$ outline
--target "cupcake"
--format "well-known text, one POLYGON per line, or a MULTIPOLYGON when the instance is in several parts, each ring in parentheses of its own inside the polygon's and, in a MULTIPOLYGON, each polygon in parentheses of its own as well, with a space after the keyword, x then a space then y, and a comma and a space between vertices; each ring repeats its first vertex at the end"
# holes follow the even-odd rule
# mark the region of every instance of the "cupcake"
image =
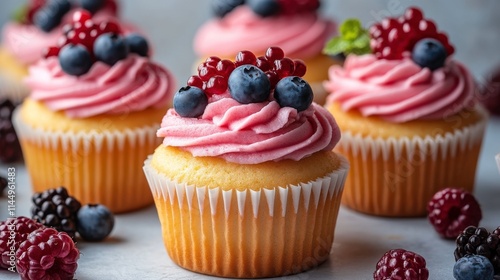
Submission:
POLYGON ((329 71, 329 80, 324 85, 330 92, 326 106, 335 117, 343 134, 336 151, 346 156, 351 163, 352 169, 346 182, 343 204, 355 210, 368 214, 397 217, 425 216, 427 201, 439 190, 451 186, 473 191, 477 163, 487 118, 485 111, 474 99, 475 84, 471 75, 465 66, 451 57, 454 51, 445 34, 438 31, 434 22, 425 18, 418 8, 409 8, 402 17, 385 19, 381 24, 376 24, 369 29, 372 52, 364 54, 348 54, 343 68, 333 66, 329 71))
POLYGON ((170 105, 174 89, 174 80, 170 72, 148 58, 149 49, 147 41, 137 34, 122 35, 118 25, 107 25, 110 29, 101 30, 85 13, 80 17, 88 27, 83 40, 66 44, 62 48, 56 47, 50 48, 46 57, 30 68, 30 74, 25 81, 32 92, 14 114, 14 124, 20 138, 27 168, 35 192, 41 192, 47 189, 63 185, 82 203, 101 203, 117 213, 138 209, 152 204, 153 200, 146 181, 142 173, 142 160, 161 143, 154 135, 160 124, 158 120, 163 116, 170 105))
POLYGON ((313 93, 308 83, 298 76, 287 76, 275 84, 255 65, 247 64, 236 67, 234 63, 218 88, 219 94, 194 86, 183 87, 174 95, 173 106, 164 117, 157 135, 164 138, 163 142, 145 162, 144 170, 154 197, 162 229, 165 246, 170 258, 181 267, 195 272, 224 277, 252 278, 282 276, 307 270, 323 262, 329 257, 345 178, 349 165, 345 158, 332 151, 340 136, 339 129, 330 113, 312 101, 313 93))
MULTIPOLYGON (((322 81, 326 80, 328 67, 335 62, 322 52, 325 42, 335 34, 336 27, 333 21, 321 17, 317 11, 320 5, 320 0, 309 0, 305 1, 291 0, 249 1, 213 1, 212 9, 216 17, 202 25, 197 32, 194 39, 194 51, 203 62, 212 55, 227 59, 234 59, 238 51, 245 49, 255 53, 257 57, 266 55, 266 49, 270 46, 276 46, 282 48, 289 57, 303 60, 308 67, 309 71, 304 77, 311 85, 315 94, 315 101, 320 104, 324 103, 326 93, 322 85, 322 81)), ((284 68, 288 66, 285 61, 284 68)))

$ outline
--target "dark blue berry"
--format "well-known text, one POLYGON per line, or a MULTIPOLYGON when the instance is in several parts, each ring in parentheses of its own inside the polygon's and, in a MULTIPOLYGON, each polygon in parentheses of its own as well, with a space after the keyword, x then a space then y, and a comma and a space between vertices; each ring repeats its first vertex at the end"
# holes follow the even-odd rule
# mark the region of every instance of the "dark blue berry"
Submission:
POLYGON ((266 17, 274 15, 278 13, 280 9, 280 6, 277 0, 247 0, 247 3, 254 13, 263 17, 266 17))
POLYGON ((81 207, 77 214, 77 230, 81 238, 88 241, 100 241, 106 238, 111 232, 114 226, 114 221, 115 221, 113 213, 109 209, 103 205, 97 204, 89 204, 81 207))
POLYGON ((441 42, 437 40, 429 38, 425 38, 417 42, 414 47, 412 53, 412 58, 414 62, 423 68, 425 67, 430 69, 432 71, 444 66, 447 56, 446 50, 441 42))
POLYGON ((483 256, 479 255, 466 255, 458 260, 455 264, 453 270, 453 275, 456 280, 480 280, 493 279, 494 273, 493 266, 489 259, 483 256))
POLYGON ((281 107, 291 107, 296 109, 300 111, 306 110, 311 104, 313 100, 313 92, 310 86, 306 81, 299 77, 295 76, 289 76, 280 80, 275 87, 274 96, 277 101, 281 107))
POLYGON ((105 1, 106 0, 78 0, 79 5, 84 9, 88 11, 93 14, 94 13, 96 12, 104 5, 105 1))
POLYGON ((106 33, 101 35, 95 40, 94 45, 94 54, 97 59, 111 66, 120 60, 124 59, 128 56, 129 50, 128 46, 124 38, 118 34, 112 33, 106 33))
POLYGON ((52 0, 48 2, 48 3, 35 13, 33 20, 35 25, 45 32, 50 32, 61 23, 63 16, 71 9, 71 5, 68 0, 52 0))
POLYGON ((149 52, 149 46, 147 40, 142 36, 138 34, 134 33, 133 33, 126 36, 125 39, 130 51, 130 52, 135 53, 141 56, 147 57, 149 52))
POLYGON ((187 87, 182 87, 179 91, 175 93, 173 100, 173 105, 175 110, 180 116, 185 117, 194 118, 198 117, 202 115, 205 109, 208 104, 208 98, 201 88, 190 86, 185 86, 187 87))
POLYGON ((70 75, 79 76, 84 74, 88 72, 92 65, 92 58, 89 52, 84 46, 80 45, 68 44, 61 49, 58 56, 60 65, 63 71, 70 75))
POLYGON ((238 6, 244 4, 245 0, 212 0, 211 5, 212 10, 215 15, 222 18, 223 17, 234 9, 238 6))
POLYGON ((243 104, 263 102, 269 99, 271 86, 270 81, 266 74, 256 66, 247 64, 238 67, 231 73, 228 79, 228 87, 231 95, 234 99, 243 104))

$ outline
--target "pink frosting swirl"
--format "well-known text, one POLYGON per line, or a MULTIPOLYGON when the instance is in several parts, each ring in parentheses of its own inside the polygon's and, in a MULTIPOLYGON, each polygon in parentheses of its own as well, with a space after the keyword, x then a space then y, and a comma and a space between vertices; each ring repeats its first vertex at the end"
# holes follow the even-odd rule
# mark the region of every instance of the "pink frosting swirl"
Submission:
POLYGON ((307 58, 312 57, 320 53, 326 41, 335 34, 336 28, 332 21, 320 18, 316 13, 305 13, 294 15, 282 15, 263 18, 257 15, 249 9, 246 4, 234 10, 221 19, 214 19, 204 24, 198 31, 194 39, 194 49, 197 54, 202 57, 214 54, 222 56, 231 56, 242 50, 249 50, 258 54, 263 54, 271 46, 281 47, 288 56, 296 58, 307 58))
POLYGON ((408 57, 398 60, 377 59, 374 55, 366 55, 360 56, 350 55, 345 62, 344 67, 332 66, 329 71, 329 80, 324 83, 325 88, 331 93, 327 100, 327 105, 338 101, 344 111, 357 110, 364 116, 377 116, 391 122, 405 122, 420 119, 441 119, 458 112, 470 104, 474 97, 474 84, 472 76, 463 65, 450 59, 444 67, 431 71, 427 68, 423 68, 416 64, 408 57))
MULTIPOLYGON (((62 35, 62 29, 65 24, 71 22, 72 13, 77 10, 75 8, 66 14, 61 24, 50 32, 46 33, 33 24, 23 24, 12 22, 6 24, 3 29, 2 35, 2 42, 6 49, 20 62, 25 65, 31 65, 37 62, 41 57, 43 51, 48 47, 55 46, 62 35)), ((97 12, 93 17, 94 22, 99 22, 110 19, 117 21, 117 19, 110 11, 105 9, 97 12)), ((130 26, 123 26, 127 32, 135 29, 130 26)))
POLYGON ((101 62, 95 62, 90 71, 80 77, 68 75, 62 71, 58 60, 55 56, 41 61, 30 68, 30 73, 26 80, 27 85, 32 89, 31 98, 41 101, 50 109, 56 111, 64 111, 68 117, 81 118, 103 114, 120 114, 143 110, 150 107, 160 108, 169 104, 172 97, 175 84, 172 74, 164 68, 152 62, 147 58, 132 54, 127 58, 118 62, 114 66, 109 66, 101 62))
POLYGON ((285 159, 299 160, 319 151, 332 149, 340 139, 340 130, 330 113, 320 106, 314 103, 307 110, 300 112, 290 107, 280 107, 276 101, 271 101, 259 103, 241 104, 227 96, 211 101, 200 118, 184 118, 179 116, 174 109, 170 109, 162 121, 161 128, 157 131, 157 136, 164 137, 164 145, 178 147, 188 151, 194 156, 220 157, 230 162, 235 162, 241 164, 255 164, 270 161, 277 161, 285 159))

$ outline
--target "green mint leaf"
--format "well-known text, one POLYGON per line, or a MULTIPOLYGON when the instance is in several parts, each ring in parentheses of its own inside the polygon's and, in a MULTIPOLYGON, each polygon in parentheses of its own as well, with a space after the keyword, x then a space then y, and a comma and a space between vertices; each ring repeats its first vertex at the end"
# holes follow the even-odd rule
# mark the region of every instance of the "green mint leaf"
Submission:
POLYGON ((342 54, 347 55, 352 53, 353 54, 360 55, 370 53, 372 52, 370 46, 370 36, 367 30, 363 28, 360 21, 356 19, 348 19, 342 23, 339 29, 340 36, 335 37, 328 41, 323 50, 323 53, 329 55, 335 55, 342 54))
POLYGON ((328 42, 327 43, 323 50, 323 53, 329 55, 336 55, 342 53, 348 48, 349 44, 349 42, 344 40, 340 37, 334 37, 328 42))
POLYGON ((22 5, 24 6, 21 6, 15 10, 14 11, 11 16, 12 20, 18 23, 26 23, 27 20, 28 8, 26 5, 22 5))
POLYGON ((341 24, 340 29, 340 33, 342 38, 346 40, 350 41, 354 40, 360 36, 364 31, 362 27, 361 22, 357 19, 347 19, 341 24))

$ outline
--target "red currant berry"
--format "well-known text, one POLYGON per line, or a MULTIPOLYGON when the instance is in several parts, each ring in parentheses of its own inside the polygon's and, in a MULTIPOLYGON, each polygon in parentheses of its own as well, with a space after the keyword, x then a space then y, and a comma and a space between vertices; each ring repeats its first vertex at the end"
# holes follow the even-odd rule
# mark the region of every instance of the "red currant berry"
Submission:
POLYGON ((277 83, 279 82, 280 78, 278 74, 274 71, 270 70, 270 71, 265 72, 270 81, 271 89, 274 89, 277 83))
POLYGON ((192 75, 188 80, 187 83, 188 86, 194 86, 199 88, 203 88, 204 84, 200 77, 196 75, 192 75))
POLYGON ((244 50, 246 51, 241 51, 237 54, 235 64, 236 67, 247 64, 255 65, 256 61, 256 57, 252 52, 248 51, 244 50))
POLYGON ((222 60, 218 62, 216 67, 217 73, 217 74, 226 78, 228 78, 231 73, 235 68, 235 66, 233 62, 229 60, 222 60))
POLYGON ((307 68, 305 63, 301 60, 297 60, 299 59, 295 60, 294 61, 294 69, 293 76, 303 77, 305 75, 307 68))
POLYGON ((72 21, 75 23, 80 23, 83 25, 85 22, 86 21, 92 18, 92 14, 85 10, 79 10, 75 12, 74 12, 72 17, 72 21))
POLYGON ((53 56, 58 56, 60 49, 59 47, 49 47, 44 50, 42 55, 45 59, 46 58, 53 56))
POLYGON ((227 79, 224 77, 218 75, 211 77, 206 83, 204 89, 206 93, 210 96, 211 95, 218 94, 222 94, 227 90, 228 84, 227 79))
POLYGON ((413 7, 409 8, 405 11, 404 16, 405 19, 411 22, 416 22, 416 23, 420 22, 423 18, 423 14, 421 10, 417 8, 413 7))
POLYGON ((218 57, 214 56, 211 56, 209 57, 205 60, 206 65, 214 67, 217 67, 218 62, 222 60, 218 57))
POLYGON ((269 62, 265 56, 261 56, 257 58, 256 62, 256 66, 260 69, 265 72, 272 69, 272 65, 269 62))
POLYGON ((217 69, 211 66, 206 65, 201 67, 200 67, 198 71, 199 76, 203 81, 207 81, 213 76, 217 74, 217 69))
POLYGON ((99 24, 99 29, 103 35, 103 33, 110 33, 121 34, 122 32, 121 28, 120 27, 116 22, 110 21, 104 21, 99 24))
POLYGON ((276 60, 274 62, 274 68, 279 77, 282 78, 292 75, 294 72, 294 63, 291 59, 287 58, 282 58, 284 59, 276 60))
POLYGON ((279 60, 283 58, 284 58, 284 52, 281 48, 277 47, 271 47, 267 49, 265 56, 268 59, 266 60, 272 61, 279 60))

